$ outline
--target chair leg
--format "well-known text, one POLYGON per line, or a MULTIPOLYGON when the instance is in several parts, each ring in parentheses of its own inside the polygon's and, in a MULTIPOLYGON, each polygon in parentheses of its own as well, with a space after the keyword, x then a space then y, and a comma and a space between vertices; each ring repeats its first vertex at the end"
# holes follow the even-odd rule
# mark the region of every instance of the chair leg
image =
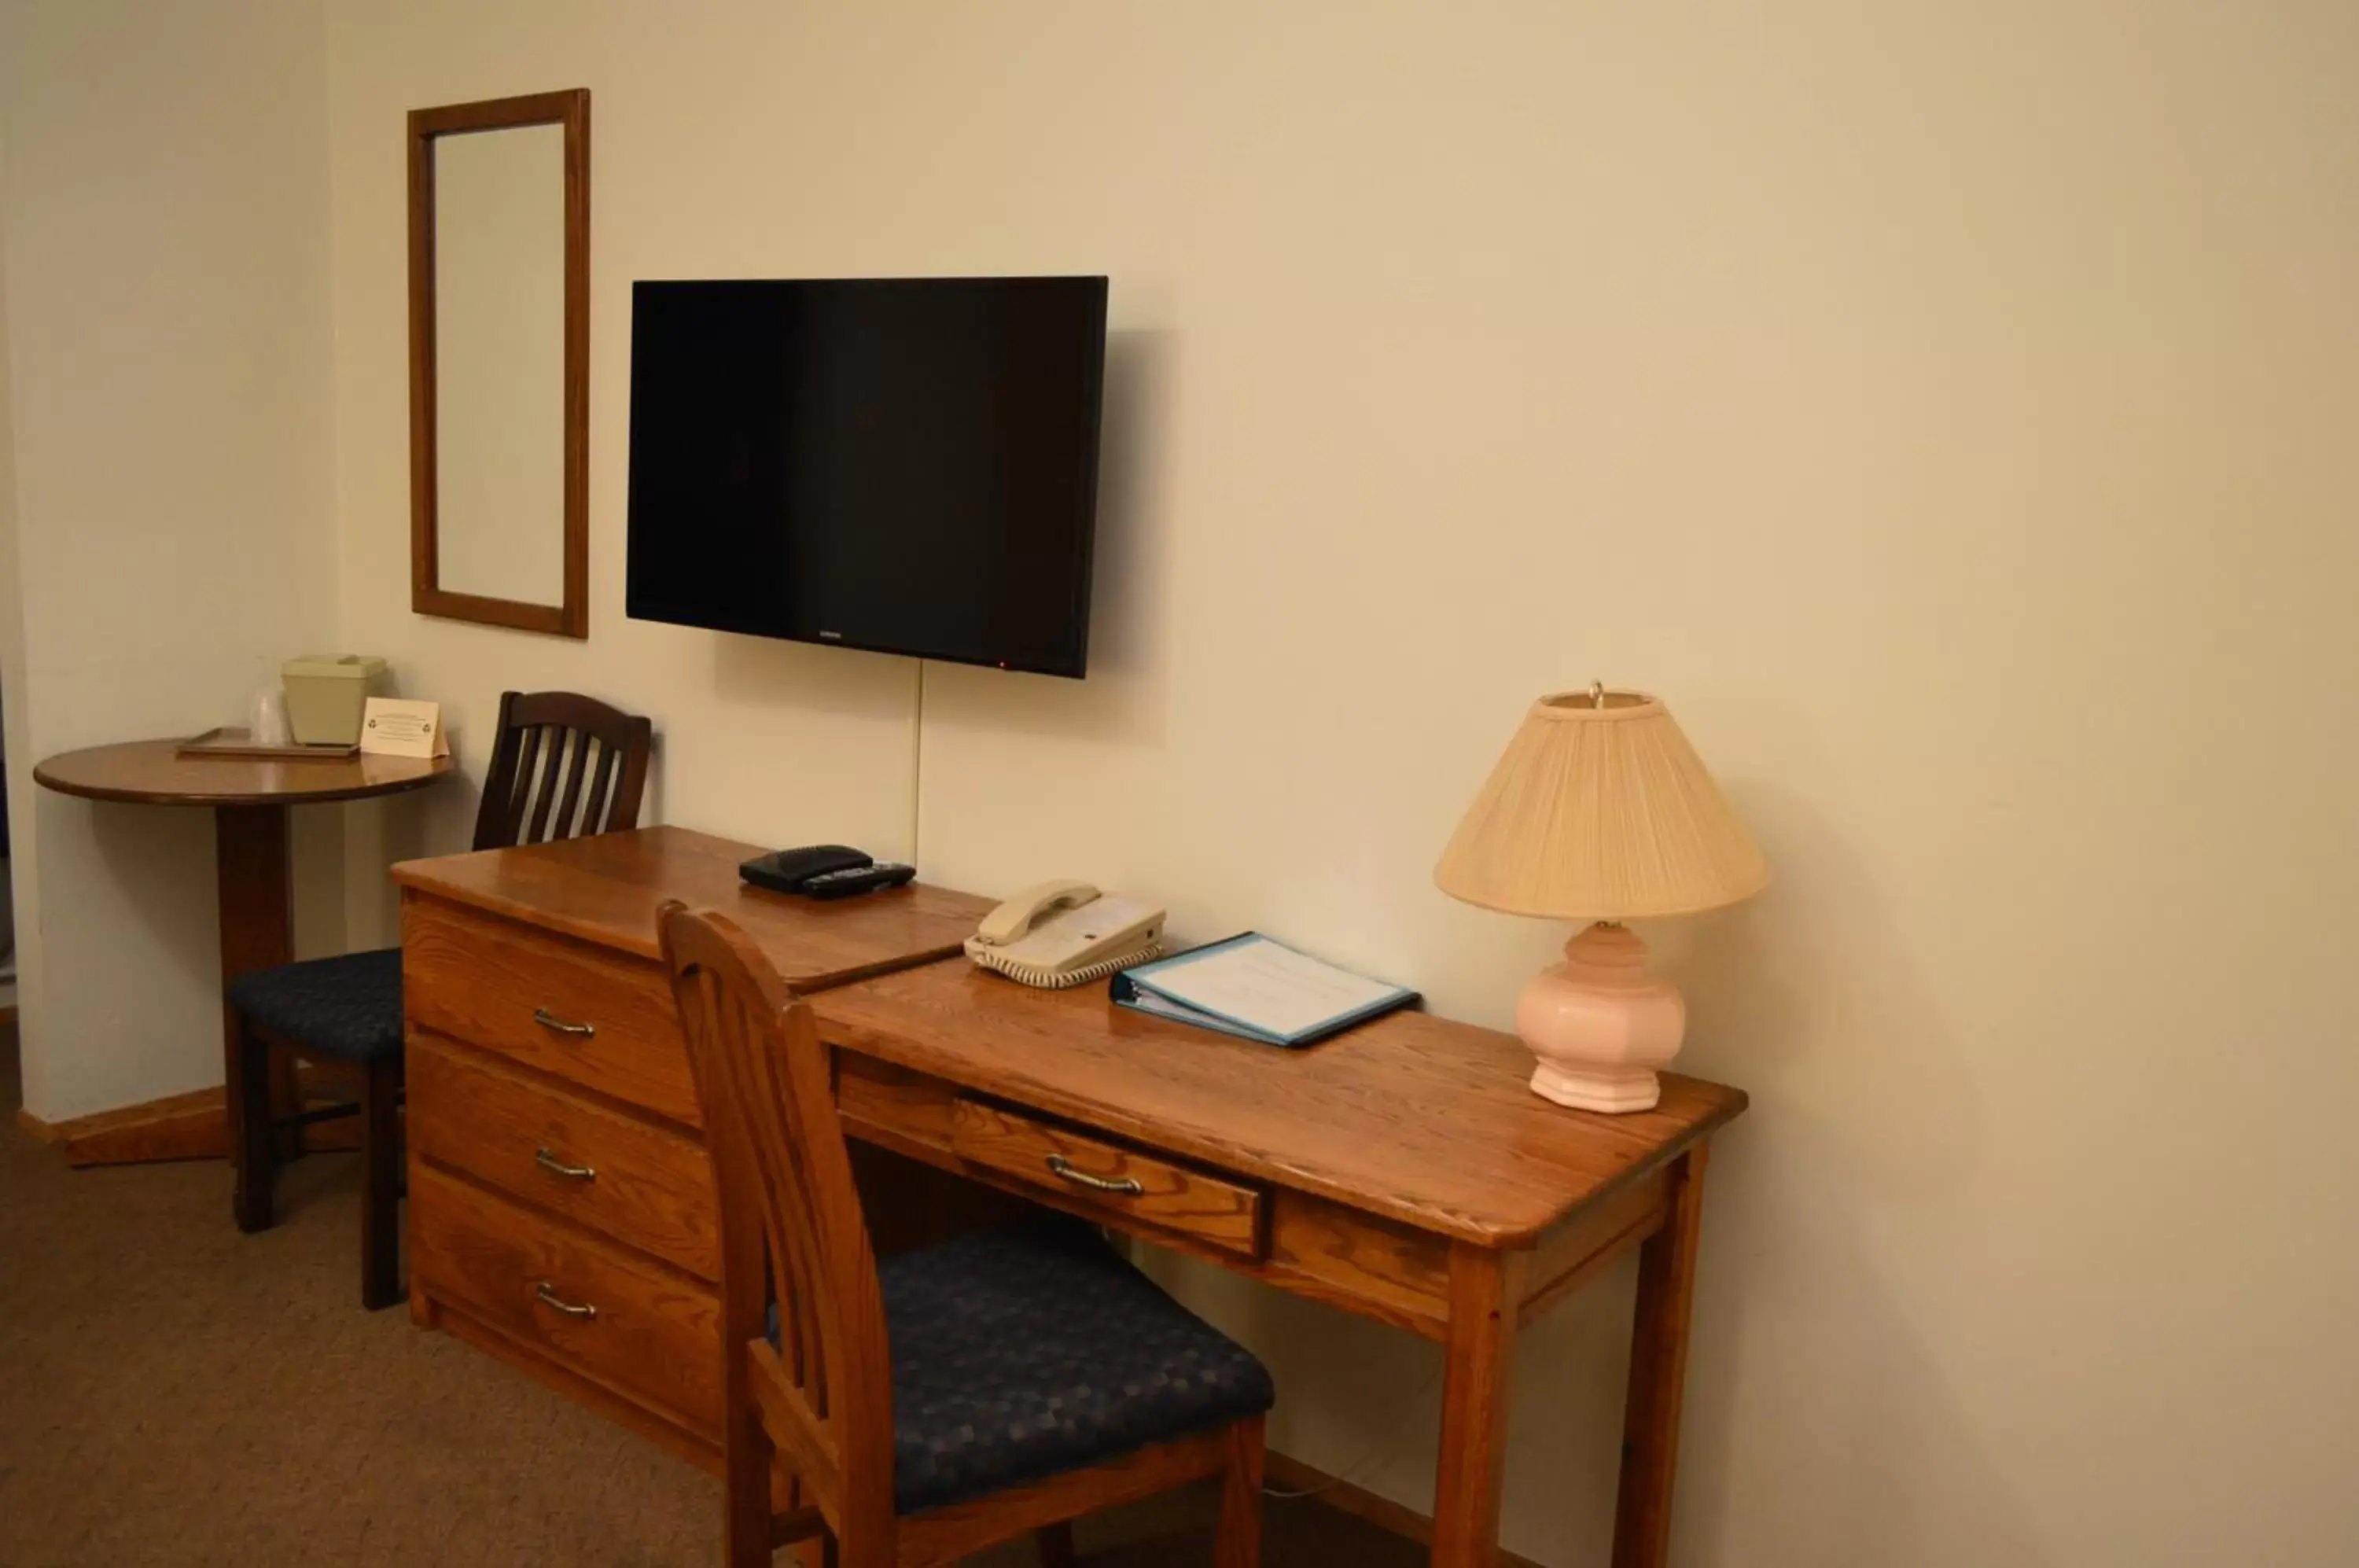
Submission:
MULTIPOLYGON (((768 1568, 773 1560, 772 1446, 748 1396, 734 1417, 739 1426, 734 1440, 724 1443, 724 1560, 729 1568, 768 1568)), ((816 1560, 821 1553, 805 1542, 788 1561, 809 1563, 816 1560)))
POLYGON ((1041 1568, 1074 1568, 1077 1561, 1071 1522, 1065 1521, 1041 1528, 1036 1533, 1037 1554, 1041 1568))
POLYGON ((1265 1418, 1257 1417, 1235 1423, 1229 1431, 1229 1459, 1224 1474, 1220 1518, 1215 1542, 1215 1568, 1260 1568, 1262 1535, 1262 1493, 1265 1451, 1265 1418))
POLYGON ((274 1223, 273 1192, 277 1160, 270 1095, 271 1048, 241 1018, 237 1040, 235 1081, 228 1086, 229 1108, 233 1120, 234 1219, 240 1231, 250 1234, 270 1228, 274 1223))
POLYGON ((364 1307, 372 1311, 388 1307, 404 1299, 399 1263, 402 1150, 399 1116, 401 1066, 398 1057, 372 1063, 366 1068, 361 1094, 363 1185, 362 1217, 362 1295, 364 1307))

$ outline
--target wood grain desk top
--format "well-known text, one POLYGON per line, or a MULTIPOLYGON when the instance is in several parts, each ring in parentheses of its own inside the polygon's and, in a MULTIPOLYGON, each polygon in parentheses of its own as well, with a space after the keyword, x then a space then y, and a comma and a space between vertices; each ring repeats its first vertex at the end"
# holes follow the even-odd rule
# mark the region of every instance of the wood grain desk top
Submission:
POLYGON ((286 761, 236 757, 182 757, 177 755, 178 741, 166 739, 114 744, 59 754, 41 761, 33 771, 37 783, 58 792, 92 799, 147 804, 215 806, 306 804, 364 799, 425 787, 452 770, 451 758, 421 759, 370 755, 336 759, 308 757, 286 761))
POLYGON ((1417 1227, 1496 1248, 1526 1245, 1577 1207, 1656 1170, 1746 1107, 1743 1091, 1666 1073, 1661 1104, 1651 1112, 1613 1117, 1560 1107, 1528 1091, 1532 1057, 1513 1036, 1412 1012, 1397 1012, 1301 1051, 1270 1048, 1116 1007, 1101 983, 1058 992, 1033 988, 977 970, 962 956, 821 992, 811 997, 824 1038, 837 1046, 1245 1174, 1323 1195, 1417 1227))
POLYGON ((754 888, 740 881, 737 866, 762 848, 678 827, 659 826, 515 849, 501 849, 400 863, 391 872, 398 885, 649 960, 660 958, 656 909, 669 898, 726 914, 751 933, 793 986, 838 985, 886 968, 956 953, 993 905, 984 898, 920 884, 834 901, 815 901, 754 888))
POLYGON ((1249 1176, 1310 1192, 1426 1230, 1495 1247, 1525 1246, 1576 1208, 1658 1168, 1746 1106, 1741 1090, 1664 1073, 1662 1104, 1648 1113, 1613 1117, 1560 1107, 1529 1093, 1530 1055, 1514 1036, 1413 1012, 1396 1013, 1304 1051, 1277 1050, 1115 1007, 1103 984, 1048 992, 975 970, 958 951, 991 904, 976 896, 920 885, 825 903, 747 887, 735 868, 759 847, 672 826, 399 864, 392 876, 402 886, 651 961, 659 956, 655 911, 667 898, 726 913, 750 932, 790 985, 810 991, 825 1039, 871 1057, 1249 1176))

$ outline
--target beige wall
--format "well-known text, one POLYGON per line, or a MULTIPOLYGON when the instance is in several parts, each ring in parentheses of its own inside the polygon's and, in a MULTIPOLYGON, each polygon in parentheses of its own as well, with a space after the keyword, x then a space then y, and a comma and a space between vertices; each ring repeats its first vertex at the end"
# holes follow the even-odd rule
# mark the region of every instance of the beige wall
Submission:
MULTIPOLYGON (((206 814, 73 800, 33 787, 31 764, 60 749, 135 737, 181 735, 242 718, 249 693, 274 680, 280 658, 333 642, 335 531, 330 485, 327 174, 322 18, 310 5, 221 0, 160 6, 125 0, 23 0, 0 8, 0 221, 13 424, 13 601, 0 635, 20 945, 27 1108, 55 1120, 220 1082, 222 1060, 212 841, 206 814)), ((332 951, 342 940, 341 834, 336 811, 298 813, 300 938, 307 950, 332 951)))
MULTIPOLYGON (((2356 1008, 2341 962, 2359 879, 2349 706, 2359 473, 2359 193, 2348 8, 2158 4, 1732 6, 1214 5, 346 4, 329 8, 342 634, 480 726, 501 686, 579 686, 660 716, 658 815, 775 844, 838 837, 906 852, 912 671, 894 659, 626 624, 620 616, 630 278, 1103 269, 1115 278, 1097 668, 1084 685, 937 668, 927 675, 922 860, 934 878, 990 890, 1060 871, 1165 898, 1194 934, 1256 925, 1426 988, 1442 1012, 1495 1022, 1561 932, 1452 906, 1427 880, 1447 830, 1531 694, 1599 676, 1664 691, 1766 842, 1781 879, 1756 906, 1658 933, 1695 1006, 1691 1064, 1756 1094, 1713 1170, 1677 1558, 1720 1566, 2327 1563, 2352 1558, 2359 1265, 2348 1246, 2356 1008), (400 113, 419 104, 582 84, 595 91, 592 641, 580 646, 419 620, 407 613, 400 113)), ((1214 1278, 1189 1280, 1277 1364, 1281 1445, 1419 1501, 1433 1433, 1430 1351, 1214 1278)), ((1555 1564, 1601 1563, 1628 1280, 1609 1280, 1527 1339, 1507 1499, 1509 1544, 1555 1564)), ((375 871, 387 849, 460 843, 467 802, 451 791, 352 836, 356 926, 383 920, 375 871)))
POLYGON ((16 507, 16 468, 8 343, 5 208, 8 164, 5 113, 0 113, 0 756, 7 770, 7 824, 11 839, 8 859, 0 865, 10 881, 10 933, 18 977, 8 993, 22 1013, 29 1007, 30 976, 41 968, 37 868, 34 853, 35 808, 27 796, 28 769, 16 760, 30 754, 29 728, 25 721, 26 695, 18 672, 24 668, 25 648, 16 507))

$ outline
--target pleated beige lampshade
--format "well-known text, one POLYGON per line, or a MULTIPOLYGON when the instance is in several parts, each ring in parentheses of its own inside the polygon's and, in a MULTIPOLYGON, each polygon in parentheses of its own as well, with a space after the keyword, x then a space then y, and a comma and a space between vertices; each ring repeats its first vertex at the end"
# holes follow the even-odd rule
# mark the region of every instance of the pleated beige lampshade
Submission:
POLYGON ((1770 877, 1765 857, 1661 702, 1641 692, 1604 691, 1601 707, 1592 692, 1552 693, 1536 702, 1448 844, 1434 873, 1439 887, 1462 900, 1506 912, 1561 919, 1614 920, 1697 912, 1741 901, 1763 889, 1770 877))

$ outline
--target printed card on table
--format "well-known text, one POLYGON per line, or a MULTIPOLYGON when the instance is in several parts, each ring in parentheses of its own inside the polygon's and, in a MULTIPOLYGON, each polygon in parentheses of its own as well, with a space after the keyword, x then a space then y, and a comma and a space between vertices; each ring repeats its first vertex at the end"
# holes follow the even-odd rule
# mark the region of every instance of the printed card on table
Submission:
POLYGON ((427 758, 449 755, 449 746, 440 717, 440 703, 432 702, 369 697, 365 703, 360 748, 363 753, 427 758))

